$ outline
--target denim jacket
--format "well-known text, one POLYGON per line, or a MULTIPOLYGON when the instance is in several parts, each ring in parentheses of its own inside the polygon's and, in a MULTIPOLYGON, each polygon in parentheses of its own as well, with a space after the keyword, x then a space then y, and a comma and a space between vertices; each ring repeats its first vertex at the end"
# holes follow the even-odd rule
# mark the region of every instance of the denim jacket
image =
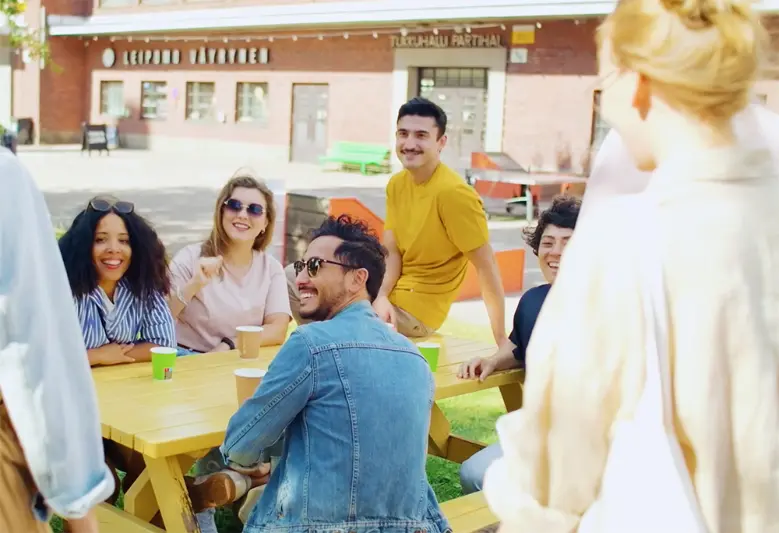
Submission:
MULTIPOLYGON (((105 462, 94 386, 72 296, 44 199, 29 176, 10 152, 0 147, 0 392, 20 442, 32 476, 47 506, 64 518, 78 518, 113 493, 114 482, 105 462)), ((30 502, 39 519, 48 519, 48 508, 30 502)))
POLYGON ((430 369, 412 342, 393 331, 376 316, 367 300, 352 304, 330 320, 300 326, 279 351, 257 391, 231 419, 222 448, 227 464, 249 468, 260 462, 263 451, 285 436, 282 459, 246 523, 244 533, 274 532, 357 533, 443 533, 450 530, 428 482, 425 469, 430 418, 435 386, 430 369))

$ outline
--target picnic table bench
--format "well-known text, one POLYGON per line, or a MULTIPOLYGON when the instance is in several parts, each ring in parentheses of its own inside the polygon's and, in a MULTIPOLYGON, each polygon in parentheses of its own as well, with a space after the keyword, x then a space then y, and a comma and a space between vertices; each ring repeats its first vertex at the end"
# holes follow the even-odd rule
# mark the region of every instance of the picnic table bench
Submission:
POLYGON ((498 519, 491 511, 482 492, 477 492, 445 502, 441 504, 441 509, 448 520, 453 530, 453 533, 471 533, 481 530, 498 523, 498 519))
MULTIPOLYGON (((275 346, 263 348, 258 359, 241 359, 237 351, 198 355, 178 359, 172 382, 156 382, 151 379, 151 363, 143 363, 97 368, 93 372, 100 410, 102 436, 143 455, 147 467, 126 493, 124 511, 100 509, 104 520, 123 520, 129 524, 105 529, 113 533, 149 533, 156 529, 138 530, 138 521, 150 522, 159 510, 168 533, 197 533, 198 529, 183 476, 197 459, 222 443, 228 421, 237 409, 233 370, 252 366, 266 370, 280 348, 275 346)), ((427 339, 442 343, 438 369, 435 373, 435 401, 498 387, 508 411, 518 409, 522 402, 523 370, 511 370, 493 374, 484 381, 458 379, 457 372, 459 365, 475 356, 490 356, 496 348, 490 343, 434 335, 427 339)), ((429 433, 428 453, 461 463, 486 445, 451 434, 451 425, 438 405, 434 402, 429 433)), ((482 511, 474 516, 475 510, 464 512, 461 505, 450 504, 455 522, 468 523, 480 523, 479 529, 490 526, 491 515, 482 511)), ((468 533, 461 525, 457 533, 468 533)))
POLYGON ((386 170, 389 165, 390 148, 382 145, 363 143, 339 141, 328 151, 328 154, 320 158, 322 163, 336 162, 343 166, 355 165, 360 167, 362 175, 366 175, 369 167, 374 167, 380 170, 386 170))

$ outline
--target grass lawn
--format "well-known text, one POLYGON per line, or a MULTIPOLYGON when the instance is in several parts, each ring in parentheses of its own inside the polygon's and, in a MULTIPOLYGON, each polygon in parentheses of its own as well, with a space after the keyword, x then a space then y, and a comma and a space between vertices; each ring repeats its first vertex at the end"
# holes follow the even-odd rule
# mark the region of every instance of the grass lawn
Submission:
MULTIPOLYGON (((495 422, 500 415, 506 412, 498 389, 491 389, 472 394, 444 400, 439 404, 451 423, 453 432, 470 439, 491 443, 496 441, 495 422)), ((427 463, 427 475, 439 501, 443 502, 460 496, 461 490, 459 479, 459 465, 436 457, 429 457, 427 463)), ((455 335, 459 337, 492 342, 492 337, 489 327, 468 325, 450 319, 439 331, 444 334, 455 335)), ((217 512, 217 525, 220 533, 240 533, 242 528, 240 523, 230 510, 223 509, 217 512)), ((61 523, 56 516, 52 522, 54 533, 62 533, 61 523)))

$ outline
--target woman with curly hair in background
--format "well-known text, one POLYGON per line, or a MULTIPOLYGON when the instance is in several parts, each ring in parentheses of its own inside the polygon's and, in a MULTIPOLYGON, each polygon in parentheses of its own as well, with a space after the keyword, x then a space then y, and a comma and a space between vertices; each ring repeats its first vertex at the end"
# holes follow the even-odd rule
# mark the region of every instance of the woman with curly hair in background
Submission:
POLYGON ((59 240, 59 245, 74 298, 91 366, 151 360, 150 349, 156 346, 176 347, 174 321, 166 300, 170 286, 164 246, 153 229, 146 220, 135 212, 133 204, 110 197, 94 197, 82 212, 77 215, 69 229, 59 240))

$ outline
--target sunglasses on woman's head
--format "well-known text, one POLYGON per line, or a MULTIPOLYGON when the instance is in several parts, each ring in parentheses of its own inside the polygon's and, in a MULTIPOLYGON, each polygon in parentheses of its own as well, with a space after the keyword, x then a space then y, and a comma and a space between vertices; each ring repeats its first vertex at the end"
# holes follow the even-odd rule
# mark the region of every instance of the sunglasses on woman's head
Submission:
POLYGON ((247 214, 253 217, 260 217, 265 212, 265 208, 261 204, 253 203, 249 204, 245 206, 242 202, 236 199, 231 199, 224 201, 224 206, 231 211, 235 213, 239 213, 246 207, 247 214))
POLYGON ((297 276, 302 272, 305 267, 309 276, 310 277, 315 277, 323 264, 328 264, 337 265, 347 269, 355 269, 359 267, 349 265, 316 257, 312 257, 305 261, 301 260, 295 261, 292 265, 297 276))
POLYGON ((93 198, 89 203, 89 205, 94 211, 105 212, 112 210, 122 214, 131 214, 134 210, 134 204, 131 202, 111 199, 103 198, 93 198))

